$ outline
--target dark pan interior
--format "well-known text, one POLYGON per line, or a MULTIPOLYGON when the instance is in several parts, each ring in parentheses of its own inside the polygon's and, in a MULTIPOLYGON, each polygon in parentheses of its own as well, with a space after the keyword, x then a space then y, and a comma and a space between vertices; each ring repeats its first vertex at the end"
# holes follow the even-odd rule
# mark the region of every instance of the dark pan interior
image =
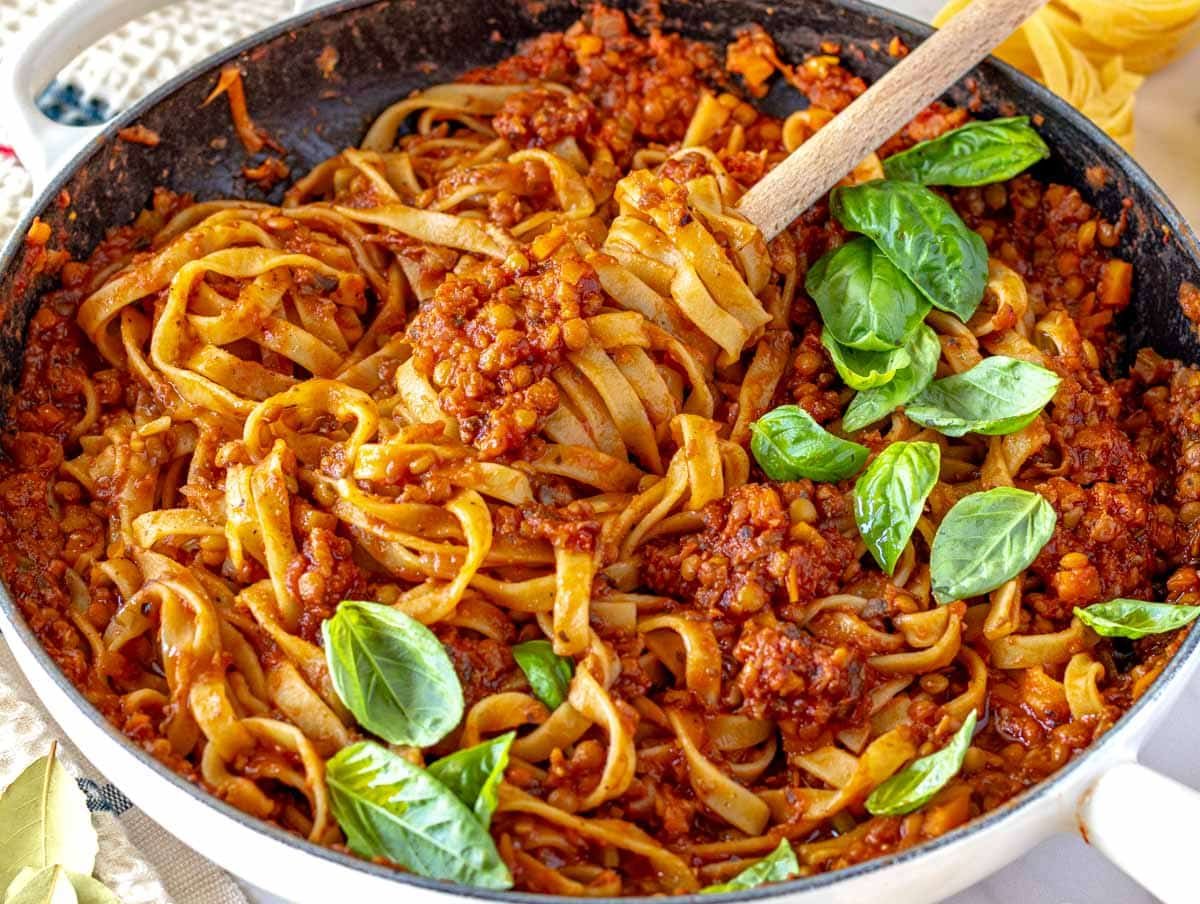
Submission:
MULTIPOLYGON (((410 0, 368 3, 352 0, 246 42, 172 82, 114 121, 105 139, 80 156, 42 196, 31 211, 52 226, 55 245, 80 256, 92 248, 110 227, 132 221, 160 185, 204 199, 228 196, 277 201, 283 186, 266 196, 243 179, 240 169, 249 162, 232 129, 225 101, 202 107, 222 63, 234 58, 242 66, 252 117, 288 149, 286 160, 295 176, 361 138, 369 121, 388 104, 414 90, 501 59, 528 37, 570 25, 587 5, 581 0, 455 0, 451 3, 410 0), (155 149, 111 138, 117 128, 135 123, 154 129, 163 139, 155 149), (337 52, 337 67, 327 78, 317 61, 328 46, 337 52)), ((1130 223, 1120 254, 1135 263, 1134 302, 1128 321, 1131 349, 1149 344, 1165 355, 1200 363, 1200 341, 1177 305, 1179 286, 1184 280, 1200 285, 1200 249, 1193 234, 1162 193, 1111 141, 1061 102, 1002 64, 984 63, 949 98, 970 104, 984 117, 1020 112, 1045 117, 1041 130, 1056 153, 1038 175, 1075 186, 1110 219, 1130 204, 1130 223)), ((793 62, 817 51, 822 39, 839 42, 846 65, 871 81, 894 63, 885 48, 894 34, 915 45, 929 30, 920 23, 854 0, 717 0, 701 3, 662 1, 665 28, 722 46, 743 26, 757 21, 773 35, 784 57, 793 62)), ((31 278, 22 238, 28 218, 0 255, 0 404, 3 411, 19 370, 25 326, 47 281, 31 278)), ((920 849, 853 868, 851 874, 869 872, 947 844, 1006 815, 997 811, 920 849)), ((778 85, 762 103, 781 115, 804 104, 792 90, 778 85)), ((1150 704, 1197 646, 1194 637, 1137 709, 1150 704)), ((1012 803, 1009 813, 1048 793, 1077 762, 1012 803)), ((521 894, 495 895, 464 890, 465 896, 530 901, 539 899, 521 894)), ((786 886, 731 897, 758 899, 788 892, 786 886)), ((810 888, 837 881, 837 876, 820 876, 791 885, 810 888)), ((636 11, 641 0, 609 0, 612 5, 636 11)), ((0 607, 15 609, 5 589, 0 586, 0 607)), ((289 845, 303 844, 263 826, 289 845)), ((314 851, 314 856, 341 859, 330 851, 314 851)), ((418 878, 405 877, 413 885, 433 885, 418 878)), ((1115 730, 1105 740, 1117 743, 1115 730)))

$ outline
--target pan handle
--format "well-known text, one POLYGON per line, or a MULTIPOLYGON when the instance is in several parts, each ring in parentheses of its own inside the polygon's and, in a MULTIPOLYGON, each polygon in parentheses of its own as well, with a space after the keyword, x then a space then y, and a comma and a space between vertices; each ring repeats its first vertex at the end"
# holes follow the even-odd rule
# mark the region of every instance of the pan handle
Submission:
POLYGON ((166 5, 173 0, 71 0, 54 16, 38 23, 12 43, 13 49, 0 66, 0 115, 5 116, 14 152, 32 176, 36 191, 45 186, 60 167, 84 148, 101 130, 101 126, 68 126, 50 120, 36 106, 35 99, 66 64, 107 34, 139 16, 166 5))
POLYGON ((1125 762, 1113 766, 1099 777, 1080 801, 1077 811, 1079 828, 1085 839, 1113 863, 1166 904, 1180 904, 1197 901, 1195 866, 1195 828, 1200 822, 1200 793, 1135 762, 1125 762))

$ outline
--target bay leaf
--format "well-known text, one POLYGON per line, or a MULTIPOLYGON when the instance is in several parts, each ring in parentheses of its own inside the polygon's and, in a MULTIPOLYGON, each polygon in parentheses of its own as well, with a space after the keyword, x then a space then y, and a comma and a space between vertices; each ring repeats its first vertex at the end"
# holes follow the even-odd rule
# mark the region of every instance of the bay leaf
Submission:
POLYGON ((0 796, 0 888, 6 889, 25 867, 38 871, 58 865, 68 871, 90 876, 93 871, 98 850, 98 840, 84 796, 74 780, 56 759, 56 746, 52 745, 50 752, 27 767, 0 796))
MULTIPOLYGON (((66 894, 59 889, 64 879, 73 888, 76 904, 121 904, 120 899, 103 883, 91 876, 66 871, 57 866, 46 868, 40 871, 25 867, 17 875, 9 889, 9 896, 24 888, 30 880, 44 873, 50 873, 58 869, 60 875, 53 885, 46 881, 42 884, 48 887, 51 896, 45 900, 58 904, 58 900, 66 894)), ((3 904, 9 904, 7 896, 3 904)))
POLYGON ((78 899, 66 871, 61 866, 56 865, 37 870, 26 867, 20 870, 7 890, 4 899, 4 904, 78 904, 78 899))
POLYGON ((76 893, 78 904, 121 904, 120 899, 103 883, 91 876, 77 873, 68 873, 68 877, 76 893))

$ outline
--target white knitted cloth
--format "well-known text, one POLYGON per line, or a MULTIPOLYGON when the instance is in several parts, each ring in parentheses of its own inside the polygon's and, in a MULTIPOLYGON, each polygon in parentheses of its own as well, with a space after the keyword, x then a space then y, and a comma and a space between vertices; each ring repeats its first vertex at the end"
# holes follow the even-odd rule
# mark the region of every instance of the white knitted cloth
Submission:
MULTIPOLYGON (((101 841, 96 875, 117 894, 123 904, 246 904, 246 898, 230 876, 176 840, 137 809, 82 756, 40 706, 0 636, 0 788, 6 787, 31 761, 45 754, 52 740, 59 740, 62 761, 86 793, 101 841)), ((57 82, 76 86, 84 103, 92 99, 114 113, 180 70, 290 13, 293 0, 183 0, 130 24, 84 52, 62 72, 57 82)), ((0 242, 8 235, 32 198, 31 181, 12 154, 0 152, 0 242)), ((52 16, 65 0, 0 0, 0 55, 41 17, 52 16)), ((0 121, 0 147, 7 146, 4 123, 0 121)))

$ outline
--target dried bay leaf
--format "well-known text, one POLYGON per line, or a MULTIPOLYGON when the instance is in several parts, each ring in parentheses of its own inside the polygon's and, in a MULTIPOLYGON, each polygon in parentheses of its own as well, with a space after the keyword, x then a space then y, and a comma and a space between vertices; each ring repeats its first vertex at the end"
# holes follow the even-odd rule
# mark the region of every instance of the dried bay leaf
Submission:
POLYGON ((50 752, 26 768, 0 796, 0 889, 7 889, 24 867, 39 871, 59 865, 66 871, 91 876, 98 851, 98 840, 84 796, 73 779, 56 759, 56 746, 52 745, 50 752))
POLYGON ((78 899, 66 871, 61 866, 55 865, 38 870, 27 868, 21 869, 4 896, 4 904, 78 904, 78 899))

